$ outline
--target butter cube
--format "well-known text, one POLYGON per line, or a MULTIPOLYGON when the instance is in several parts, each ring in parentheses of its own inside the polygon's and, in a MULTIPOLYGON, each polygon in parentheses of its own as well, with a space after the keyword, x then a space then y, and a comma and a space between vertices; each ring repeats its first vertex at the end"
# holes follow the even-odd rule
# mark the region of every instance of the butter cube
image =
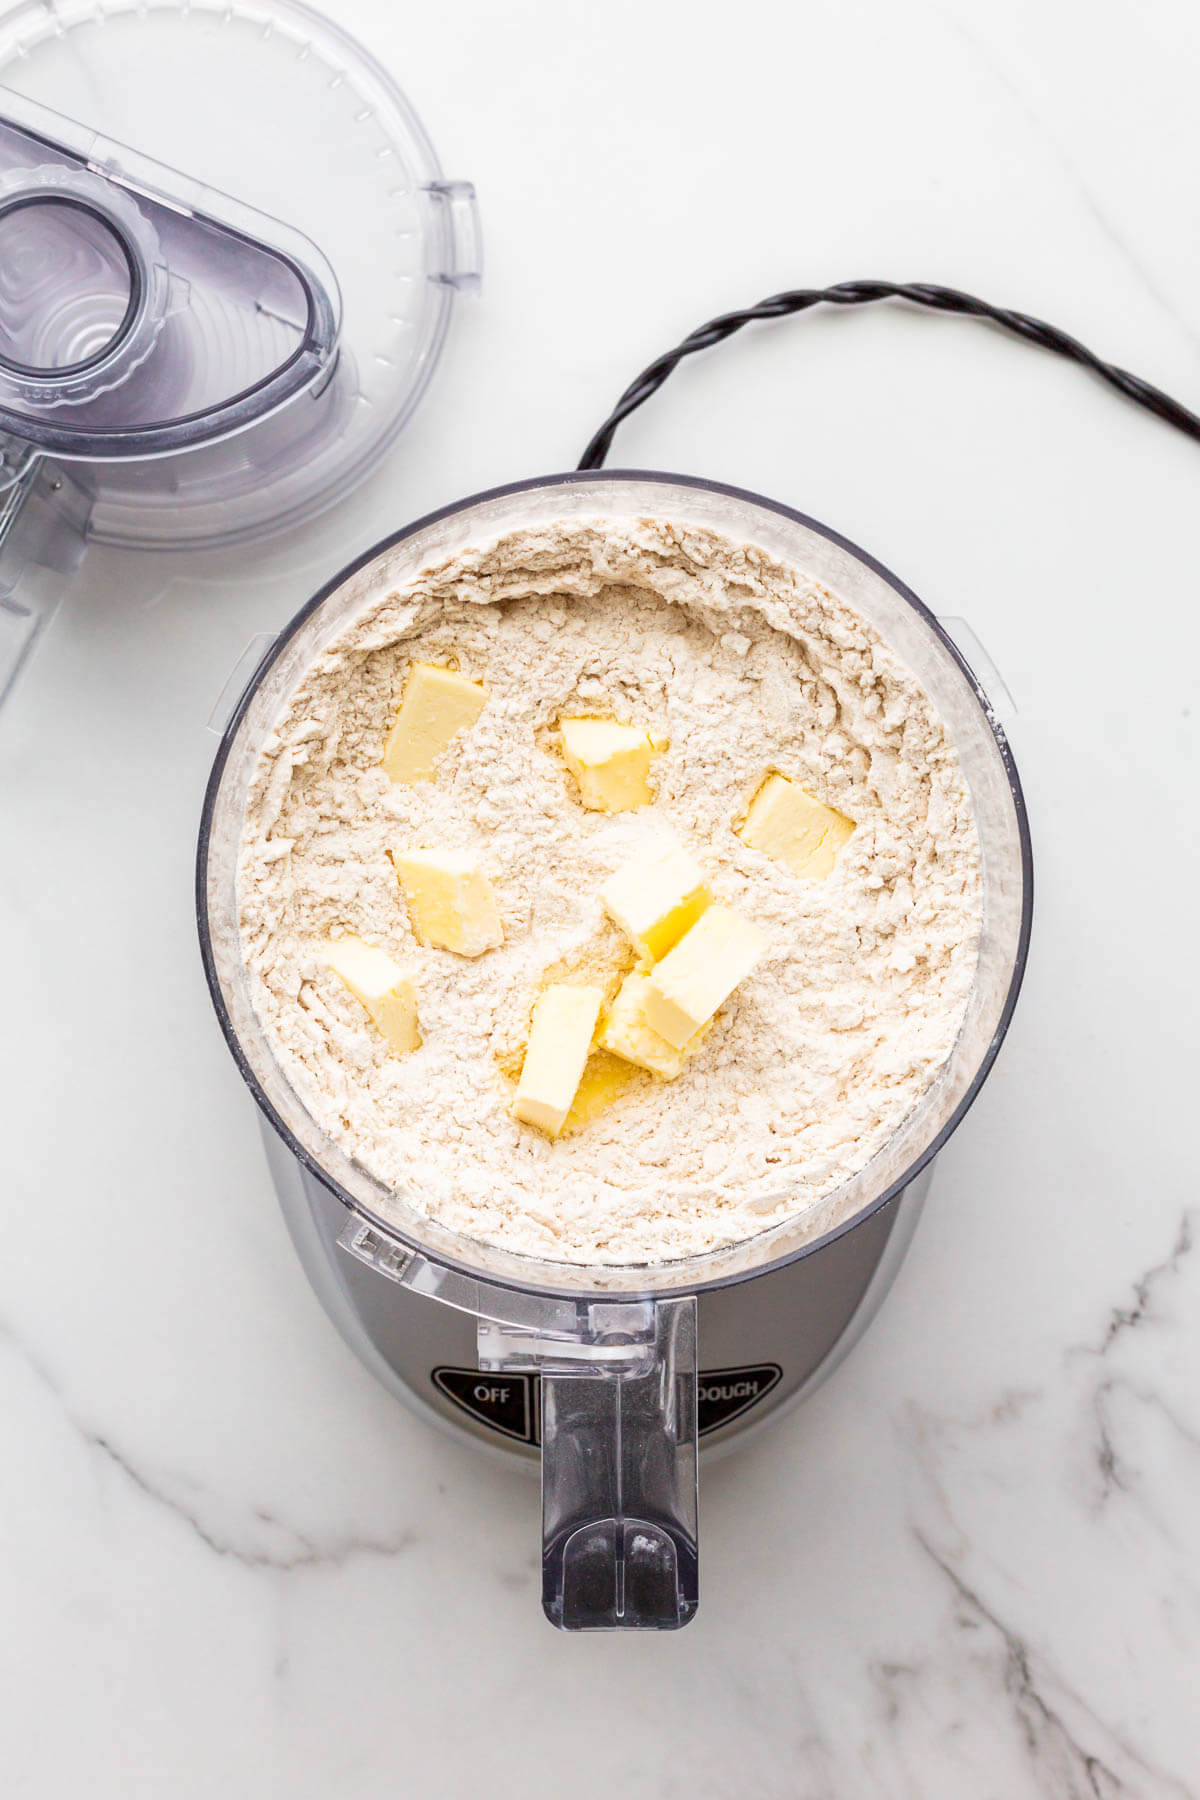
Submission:
POLYGON ((415 990, 398 965, 382 950, 367 944, 355 936, 349 935, 328 944, 326 951, 327 963, 366 1010, 377 1028, 397 1054, 404 1054, 420 1047, 421 1039, 418 1023, 415 990))
POLYGON ((587 1127, 611 1107, 627 1090, 646 1079, 642 1071, 623 1059, 593 1044, 563 1129, 563 1134, 571 1134, 587 1127))
POLYGON ((651 803, 653 797, 647 778, 654 747, 644 730, 609 720, 594 718, 566 718, 560 721, 564 760, 578 785, 580 802, 587 809, 613 813, 629 810, 651 803))
POLYGON ((472 958, 503 943, 503 934, 495 892, 476 855, 470 851, 396 850, 391 853, 397 876, 404 890, 413 927, 425 943, 472 958))
POLYGON ((415 661, 409 669, 401 704, 386 743, 382 766, 392 781, 412 784, 432 778, 436 763, 453 739, 475 721, 489 697, 488 689, 450 669, 415 661))
POLYGON ((555 983, 545 989, 534 1005, 530 1032, 513 1109, 516 1118, 556 1138, 563 1127, 583 1075, 603 998, 603 990, 595 986, 575 987, 555 983))
POLYGON ((760 961, 767 948, 767 940, 759 928, 724 905, 712 905, 648 977, 643 1002, 648 1025, 674 1047, 681 1050, 760 961))
POLYGON ((674 845, 641 853, 622 865, 601 888, 601 899, 607 911, 643 957, 655 962, 666 954, 692 926, 709 905, 713 896, 701 869, 684 849, 674 845))
POLYGON ((638 1066, 671 1080, 681 1073, 684 1062, 684 1052, 670 1043, 647 1022, 645 1007, 649 980, 646 975, 634 972, 628 975, 614 1001, 599 1040, 602 1047, 638 1066))
POLYGON ((831 874, 840 851, 856 827, 854 821, 819 802, 789 778, 774 771, 767 777, 752 801, 739 834, 745 843, 782 863, 796 875, 821 879, 831 874))

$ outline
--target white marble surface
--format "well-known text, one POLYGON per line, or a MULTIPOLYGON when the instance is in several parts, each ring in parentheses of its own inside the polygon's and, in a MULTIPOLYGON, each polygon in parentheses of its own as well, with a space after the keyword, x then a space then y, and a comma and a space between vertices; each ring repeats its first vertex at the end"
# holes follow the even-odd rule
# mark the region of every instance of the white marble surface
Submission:
POLYGON ((1025 999, 988 1089, 945 1156, 910 1261, 871 1336, 811 1404, 705 1479, 703 1610, 679 1638, 564 1639, 544 1625, 535 1596, 536 1492, 406 1416, 351 1360, 303 1283, 269 1191, 251 1109, 210 1014, 195 948, 190 881, 210 704, 251 631, 278 625, 348 553, 418 512, 491 483, 570 464, 627 377, 711 312, 793 284, 871 274, 950 281, 1045 314, 1124 363, 1200 403, 1198 15, 1184 0, 764 4, 740 6, 465 0, 423 10, 338 0, 339 16, 399 73, 452 172, 478 181, 489 252, 484 299, 459 317, 444 369, 388 468, 334 520, 239 567, 92 559, 0 725, 5 1253, 0 1261, 1 1721, 3 1793, 42 1800, 374 1800, 385 1795, 775 1796, 813 1800, 1177 1800, 1200 1794, 1200 1233, 1192 1150, 1196 1103, 1196 512, 1200 450, 1065 367, 976 327, 881 310, 762 329, 690 370, 622 435, 615 460, 722 477, 795 503, 878 553, 939 611, 968 616, 1012 687, 1041 878, 1025 999))

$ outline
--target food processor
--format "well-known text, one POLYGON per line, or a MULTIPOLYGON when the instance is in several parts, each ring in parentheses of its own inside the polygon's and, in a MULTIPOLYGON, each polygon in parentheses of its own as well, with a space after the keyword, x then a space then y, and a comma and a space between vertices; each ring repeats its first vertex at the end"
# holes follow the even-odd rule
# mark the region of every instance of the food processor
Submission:
POLYGON ((224 731, 204 809, 196 887, 200 932, 210 989, 230 1048, 266 1119, 268 1153, 291 1233, 312 1283, 348 1343, 393 1391, 464 1434, 520 1459, 542 1459, 543 1609, 564 1629, 681 1627, 698 1603, 697 1470, 700 1441, 715 1448, 798 1401, 830 1372, 871 1319, 911 1238, 933 1158, 978 1091, 1006 1030, 1023 968, 1030 921, 1030 849, 1020 788, 1002 727, 960 651, 918 600, 871 557, 791 508, 714 483, 659 473, 577 471, 518 484, 454 504, 400 531, 335 577, 278 637, 246 686, 224 731), (752 543, 826 585, 869 621, 923 685, 952 735, 974 804, 982 852, 984 910, 979 960, 966 1018, 949 1060, 916 1109, 862 1172, 797 1215, 730 1248, 650 1266, 582 1265, 518 1255, 449 1231, 424 1212, 420 1167, 399 1188, 387 1189, 324 1134, 279 1069, 254 1009, 240 944, 237 871, 250 779, 287 700, 316 657, 380 593, 505 532, 599 519, 618 528, 653 514, 752 543))
MULTIPOLYGON (((420 1414, 491 1454, 542 1470, 543 1609, 561 1629, 679 1628, 698 1605, 698 1465, 801 1402, 859 1340, 891 1284, 914 1231, 935 1158, 985 1080, 1012 1014, 1028 948, 1032 888, 1029 838, 1019 782, 981 654, 866 552, 786 504, 689 476, 602 469, 618 425, 687 358, 760 318, 888 300, 978 318, 1074 361, 1194 438, 1200 423, 1186 408, 1042 322, 945 287, 866 281, 786 293, 704 325, 637 377, 589 445, 580 468, 463 499, 402 528, 332 578, 278 637, 258 640, 231 680, 200 832, 196 901, 204 963, 221 1030, 260 1110, 269 1167, 302 1265, 336 1326, 369 1371, 420 1414), (949 1059, 915 1110, 861 1172, 801 1212, 734 1246, 655 1266, 585 1265, 528 1258, 451 1233, 424 1212, 421 1168, 389 1190, 324 1135, 276 1064, 252 1005, 239 945, 236 873, 248 782, 278 715, 308 666, 380 588, 502 532, 583 519, 623 523, 664 515, 753 544, 825 585, 870 622, 926 690, 952 737, 973 802, 982 851, 984 926, 967 1016, 949 1059)), ((479 285, 479 238, 471 185, 445 180, 421 127, 391 79, 336 26, 291 0, 30 0, 0 17, 0 678, 11 677, 89 544, 199 552, 285 531, 333 504, 379 462, 429 382, 456 294, 479 285)))

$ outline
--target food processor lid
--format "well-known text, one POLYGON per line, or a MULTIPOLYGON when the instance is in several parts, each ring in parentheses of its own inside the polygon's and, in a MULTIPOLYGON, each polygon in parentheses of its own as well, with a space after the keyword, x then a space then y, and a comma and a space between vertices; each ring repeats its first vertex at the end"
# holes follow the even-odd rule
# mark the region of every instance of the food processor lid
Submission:
POLYGON ((389 76, 337 26, 292 0, 28 0, 0 17, 0 434, 67 465, 90 499, 89 538, 119 545, 181 547, 232 543, 309 518, 363 479, 390 445, 428 382, 444 339, 455 291, 478 286, 478 237, 471 184, 445 181, 424 131, 389 76))

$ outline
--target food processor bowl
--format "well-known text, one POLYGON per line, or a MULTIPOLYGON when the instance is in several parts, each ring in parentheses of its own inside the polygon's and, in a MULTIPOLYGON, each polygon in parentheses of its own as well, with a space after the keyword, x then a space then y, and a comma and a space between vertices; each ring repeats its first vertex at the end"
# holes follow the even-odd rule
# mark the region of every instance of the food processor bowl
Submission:
POLYGON ((539 1373, 542 1399, 543 1605, 552 1622, 565 1628, 674 1627, 688 1622, 697 1605, 696 1410, 696 1296, 774 1272, 829 1245, 882 1209, 916 1179, 964 1116, 996 1056, 1015 1003, 1027 954, 1032 898, 1030 842, 1020 784, 1004 733, 971 669, 930 612, 878 562, 827 528, 776 502, 711 482, 652 472, 557 474, 465 499, 398 532, 334 578, 275 640, 248 682, 222 737, 205 802, 198 857, 197 902, 202 949, 212 997, 230 1049, 266 1118, 292 1154, 347 1210, 343 1248, 370 1261, 406 1289, 475 1316, 480 1370, 539 1373), (384 589, 401 586, 425 567, 511 531, 586 520, 627 524, 649 515, 694 524, 752 544, 822 583, 869 621, 922 685, 946 724, 972 797, 982 857, 983 917, 976 973, 964 1021, 951 1055, 916 1108, 863 1170, 805 1209, 749 1239, 697 1256, 651 1265, 589 1265, 534 1259, 458 1235, 426 1216, 419 1168, 402 1187, 389 1190, 324 1134, 277 1065, 255 1011, 239 939, 236 877, 247 799, 256 761, 288 698, 318 654, 384 589))

